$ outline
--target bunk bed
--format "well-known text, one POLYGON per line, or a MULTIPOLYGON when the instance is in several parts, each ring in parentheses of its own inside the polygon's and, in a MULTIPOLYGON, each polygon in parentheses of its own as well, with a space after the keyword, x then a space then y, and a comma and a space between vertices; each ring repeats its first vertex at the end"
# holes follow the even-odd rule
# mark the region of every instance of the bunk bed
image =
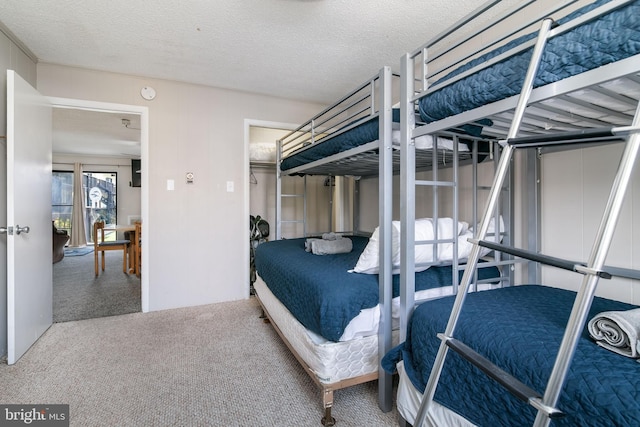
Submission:
MULTIPOLYGON (((277 175, 276 239, 258 246, 255 255, 257 274, 254 289, 266 317, 301 364, 322 390, 324 413, 322 424, 331 426, 335 421, 331 413, 334 390, 378 379, 381 410, 391 411, 392 377, 380 368, 380 358, 398 341, 393 339, 393 312, 399 312, 399 277, 393 251, 399 244, 399 223, 392 221, 392 179, 399 171, 399 157, 398 111, 393 109, 392 82, 393 76, 389 67, 384 68, 352 92, 287 135, 277 145, 277 175), (378 177, 378 226, 373 234, 359 231, 355 219, 353 232, 343 237, 352 240, 352 251, 321 256, 305 251, 308 236, 283 239, 281 225, 284 221, 280 204, 283 197, 281 183, 283 176, 318 175, 378 177), (354 271, 364 256, 368 261, 364 264, 376 267, 368 274, 354 271)), ((471 135, 463 141, 444 134, 438 138, 426 137, 418 141, 418 167, 422 169, 452 168, 463 162, 472 162, 484 157, 479 151, 477 143, 471 135)), ((428 299, 452 293, 459 280, 460 269, 443 260, 441 253, 445 243, 455 244, 459 229, 467 230, 464 224, 458 227, 450 240, 439 239, 433 249, 434 258, 422 265, 416 276, 417 299, 428 299)), ((478 289, 494 287, 501 282, 500 271, 493 267, 478 277, 478 289)), ((455 254, 455 263, 463 262, 455 254)))
MULTIPOLYGON (((458 339, 509 371, 535 390, 544 390, 576 295, 571 291, 537 285, 522 285, 476 293, 468 296, 458 324, 458 339)), ((573 362, 558 406, 566 415, 553 421, 553 426, 580 426, 601 425, 634 426, 640 424, 640 404, 637 399, 640 388, 640 365, 635 359, 624 357, 597 345, 585 330, 581 335, 573 362)), ((465 418, 449 414, 455 420, 439 425, 518 426, 532 425, 536 416, 536 410, 502 389, 499 384, 459 357, 448 357, 435 396, 435 401, 465 418)), ((399 387, 398 410, 409 423, 414 423, 422 392, 426 386, 440 342, 436 335, 444 331, 453 305, 453 297, 425 302, 417 307, 405 345, 400 350, 403 354, 387 354, 388 369, 395 369, 392 360, 402 359, 403 375, 399 387)), ((602 311, 625 311, 638 307, 607 299, 596 297, 589 312, 589 320, 602 311)))
POLYGON ((602 1, 590 2, 519 2, 512 6, 491 0, 422 47, 404 55, 401 61, 401 162, 402 250, 405 255, 401 272, 401 344, 386 356, 384 363, 390 372, 397 368, 401 376, 397 403, 404 419, 418 425, 527 425, 540 425, 638 425, 640 408, 635 398, 626 399, 625 391, 638 392, 638 363, 615 357, 589 340, 583 329, 587 320, 600 310, 629 310, 631 305, 594 297, 598 280, 616 275, 638 281, 640 273, 627 269, 610 269, 603 264, 639 145, 640 107, 640 1, 602 1), (457 296, 415 305, 413 290, 413 225, 416 191, 413 138, 445 131, 459 132, 469 125, 481 127, 480 134, 501 140, 502 154, 474 244, 457 296), (559 259, 540 254, 539 188, 539 157, 545 153, 616 143, 627 143, 588 263, 559 259), (548 286, 522 285, 467 295, 481 247, 517 258, 514 265, 526 266, 518 274, 529 283, 539 283, 542 264, 574 271, 585 275, 578 294, 548 286), (519 241, 493 245, 485 240, 489 220, 498 214, 503 183, 513 178, 514 150, 524 152, 515 162, 529 198, 521 229, 527 230, 519 241), (520 399, 524 404, 503 390, 496 392, 498 383, 520 399), (479 379, 481 371, 491 378, 479 379), (519 242, 526 249, 513 248, 519 242), (601 386, 604 393, 593 392, 601 386))

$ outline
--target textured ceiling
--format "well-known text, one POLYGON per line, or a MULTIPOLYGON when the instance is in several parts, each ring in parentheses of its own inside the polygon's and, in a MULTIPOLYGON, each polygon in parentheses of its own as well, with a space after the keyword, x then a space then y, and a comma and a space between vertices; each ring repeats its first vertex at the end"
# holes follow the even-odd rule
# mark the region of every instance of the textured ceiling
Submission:
POLYGON ((39 61, 241 90, 293 99, 329 103, 376 73, 381 66, 390 65, 397 71, 401 54, 416 48, 485 1, 479 0, 137 0, 60 0, 52 1, 30 0, 1 0, 0 5, 0 21, 35 54, 39 61))
MULTIPOLYGON (((36 57, 38 61, 205 85, 287 98, 328 104, 341 97, 387 64, 398 72, 400 58, 404 53, 415 49, 485 2, 480 0, 119 0, 1 0, 0 5, 0 22, 36 57)), ((140 155, 139 131, 121 126, 124 116, 74 110, 54 111, 54 153, 125 157, 135 157, 140 155)))
POLYGON ((140 116, 134 114, 108 113, 85 110, 62 108, 54 108, 52 115, 53 122, 52 137, 52 144, 53 152, 57 154, 80 155, 133 158, 138 158, 141 153, 141 139, 140 116))

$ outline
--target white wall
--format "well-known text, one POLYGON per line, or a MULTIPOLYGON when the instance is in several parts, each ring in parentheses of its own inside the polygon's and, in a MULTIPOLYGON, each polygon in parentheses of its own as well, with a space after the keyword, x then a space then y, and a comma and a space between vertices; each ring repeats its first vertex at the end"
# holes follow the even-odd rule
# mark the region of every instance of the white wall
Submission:
MULTIPOLYGON (((361 179, 361 191, 360 195, 361 211, 361 230, 371 232, 378 224, 377 198, 378 190, 378 177, 361 179)), ((459 207, 459 213, 460 221, 472 222, 472 170, 471 165, 460 166, 459 207)), ((415 200, 416 206, 416 218, 427 217, 433 217, 432 194, 430 187, 417 187, 415 200)), ((439 188, 439 210, 438 215, 442 217, 449 217, 453 215, 452 209, 453 203, 453 193, 451 188, 439 188)), ((393 179, 393 219, 397 221, 400 217, 400 183, 399 176, 395 175, 393 179)), ((479 166, 479 185, 490 186, 493 168, 492 162, 486 161, 479 166)), ((442 168, 439 172, 438 178, 443 181, 452 179, 453 168, 442 168)), ((416 180, 432 180, 433 176, 430 171, 416 173, 416 180)), ((481 192, 478 215, 481 216, 487 192, 481 192)))
MULTIPOLYGON (((587 261, 609 193, 622 151, 622 144, 610 144, 605 147, 600 147, 549 154, 545 154, 542 159, 542 224, 543 242, 542 251, 546 254, 579 261, 587 261)), ((625 201, 606 263, 612 266, 640 270, 640 166, 636 160, 633 177, 625 201)), ((600 280, 597 295, 640 305, 640 282, 627 279, 615 278, 611 280, 600 280)), ((582 280, 582 275, 548 267, 543 269, 543 283, 567 289, 577 290, 582 280)))
POLYGON ((248 225, 244 189, 248 189, 248 166, 245 162, 244 119, 250 119, 288 123, 301 122, 319 111, 323 106, 191 84, 40 63, 38 67, 38 91, 48 96, 147 106, 149 110, 149 213, 147 228, 150 285, 149 308, 156 310, 247 298, 249 293, 248 260, 248 225), (147 85, 156 88, 157 96, 153 101, 146 101, 140 97, 140 89, 147 85), (194 172, 194 184, 187 184, 184 177, 187 172, 194 172), (167 179, 175 179, 175 191, 167 191, 167 179), (226 192, 228 181, 234 182, 235 192, 226 192))
MULTIPOLYGON (((6 70, 10 69, 14 70, 24 79, 35 87, 36 83, 36 66, 35 61, 22 51, 18 45, 0 31, 0 101, 0 135, 3 135, 0 139, 0 225, 5 226, 7 221, 6 212, 6 144, 6 119, 7 115, 6 106, 6 70)), ((3 233, 0 237, 0 357, 6 354, 7 348, 7 268, 6 264, 7 254, 7 239, 3 233)))

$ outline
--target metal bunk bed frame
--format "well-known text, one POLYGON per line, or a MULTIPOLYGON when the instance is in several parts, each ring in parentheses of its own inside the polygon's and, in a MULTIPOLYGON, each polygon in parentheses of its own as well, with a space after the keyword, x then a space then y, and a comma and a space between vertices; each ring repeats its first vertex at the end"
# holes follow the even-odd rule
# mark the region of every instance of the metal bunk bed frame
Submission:
MULTIPOLYGON (((379 176, 379 210, 378 219, 380 230, 380 271, 379 275, 380 315, 378 334, 378 359, 391 349, 392 343, 391 305, 392 291, 391 241, 393 152, 391 139, 392 107, 392 73, 390 67, 383 67, 378 74, 343 98, 332 107, 327 108, 277 142, 276 185, 276 239, 282 239, 282 198, 299 196, 282 194, 281 176, 301 174, 379 176), (375 117, 379 120, 378 139, 352 149, 285 171, 280 170, 282 159, 286 156, 309 148, 350 130, 375 117), (341 106, 336 112, 335 105, 341 106)), ((377 375, 343 381, 329 385, 322 384, 308 368, 306 364, 276 327, 283 340, 313 379, 323 390, 324 415, 322 419, 322 425, 333 425, 335 421, 331 414, 334 390, 378 378, 379 396, 391 396, 393 378, 379 366, 377 375)), ((379 400, 379 407, 386 412, 391 410, 391 400, 379 400)), ((357 218, 354 219, 354 234, 359 234, 357 218)), ((354 211, 354 217, 358 212, 356 196, 354 211)), ((304 215, 306 220, 306 202, 304 215)))
MULTIPOLYGON (((448 45, 445 51, 432 54, 432 49, 438 49, 440 43, 498 4, 501 0, 491 0, 424 45, 401 58, 401 109, 400 113, 401 135, 401 179, 400 183, 401 201, 401 241, 402 251, 400 277, 400 342, 404 341, 411 314, 416 303, 414 295, 410 290, 415 288, 414 271, 415 265, 414 260, 416 245, 433 244, 434 251, 437 243, 456 243, 456 241, 440 240, 415 242, 416 188, 432 188, 433 217, 438 218, 438 188, 452 188, 454 202, 452 214, 454 222, 459 221, 459 161, 452 161, 453 177, 450 181, 440 179, 437 168, 432 169, 431 180, 416 180, 416 172, 422 170, 415 146, 414 140, 424 135, 443 135, 457 141, 461 138, 474 141, 471 160, 463 159, 462 164, 472 164, 472 215, 471 222, 478 225, 479 191, 489 191, 490 187, 478 186, 478 141, 489 142, 489 154, 493 161, 494 174, 498 169, 498 163, 501 147, 495 133, 491 129, 478 137, 467 135, 459 127, 464 124, 474 124, 486 116, 466 112, 457 116, 426 124, 419 121, 416 102, 433 91, 430 82, 469 59, 469 55, 459 58, 453 63, 438 64, 444 56, 480 34, 482 30, 471 33, 453 45, 448 45)), ((505 231, 500 234, 501 239, 510 242, 514 239, 513 202, 514 175, 512 172, 499 191, 500 201, 492 213, 495 224, 499 224, 502 213, 506 213, 505 231)), ((506 266, 503 270, 502 285, 508 285, 514 282, 514 258, 497 253, 492 261, 483 263, 483 267, 506 266)), ((535 0, 518 3, 513 9, 498 14, 494 19, 498 23, 505 21, 512 15, 535 0)), ((459 272, 464 269, 454 252, 454 266, 452 279, 454 292, 458 292, 459 272)), ((516 30, 486 45, 486 48, 515 35, 516 30)), ((451 84, 469 74, 464 73, 451 79, 451 84)), ((504 56, 485 62, 485 68, 504 56)), ((495 120, 498 124, 503 120, 495 120)))
MULTIPOLYGON (((537 88, 533 89, 533 83, 546 42, 551 38, 607 11, 622 6, 630 1, 613 1, 562 26, 554 27, 552 19, 543 19, 537 38, 516 51, 534 45, 533 54, 520 94, 506 99, 431 123, 413 131, 412 115, 415 101, 429 92, 426 67, 422 66, 421 90, 415 91, 415 57, 426 58, 429 45, 403 57, 402 66, 403 83, 401 123, 404 167, 412 168, 412 137, 436 132, 488 117, 499 125, 484 130, 501 138, 502 154, 477 236, 472 242, 473 246, 445 332, 437 335, 442 341, 426 387, 414 426, 422 426, 431 405, 448 350, 453 350, 500 384, 510 393, 533 406, 538 411, 534 426, 547 426, 552 418, 563 415, 556 407, 580 335, 600 278, 608 279, 613 275, 635 279, 640 277, 639 271, 609 267, 604 264, 634 165, 640 151, 640 101, 622 92, 615 92, 604 84, 616 80, 627 80, 640 85, 640 54, 537 88), (540 263, 576 272, 584 276, 569 319, 556 361, 544 394, 534 391, 455 338, 455 328, 478 263, 481 246, 530 261, 529 278, 539 282, 540 263), (539 157, 543 152, 581 148, 589 145, 627 141, 589 259, 586 263, 561 259, 540 254, 539 188, 536 183, 539 176, 539 157), (529 217, 528 251, 485 240, 490 220, 495 215, 504 183, 512 174, 513 155, 516 148, 530 148, 525 164, 530 193, 528 201, 534 213, 529 217), (586 88, 595 90, 598 94, 635 107, 633 114, 609 110, 572 96, 572 92, 586 88), (552 98, 579 106, 578 111, 560 110, 543 102, 552 98), (539 115, 542 110, 555 116, 547 122, 539 115), (549 131, 546 126, 549 122, 559 125, 560 130, 549 131), (584 110, 607 114, 614 117, 591 116, 584 110), (631 121, 630 126, 616 126, 616 120, 631 121), (508 130, 500 125, 510 120, 508 130)), ((401 264, 406 276, 411 264, 412 244, 411 212, 415 185, 410 174, 402 174, 403 221, 407 225, 402 234, 403 248, 407 255, 401 264)), ((402 314, 408 321, 413 307, 412 294, 409 290, 410 280, 401 282, 402 314)), ((492 1, 456 24, 452 30, 438 37, 436 42, 461 28, 499 2, 492 1)), ((523 3, 499 16, 500 20, 521 10, 523 3)), ((556 12, 566 6, 567 1, 552 11, 556 12)), ((500 57, 513 54, 513 50, 500 57)))
MULTIPOLYGON (((346 106, 344 111, 337 113, 330 107, 320 113, 287 135, 277 144, 276 227, 276 239, 282 238, 281 224, 289 222, 282 217, 282 199, 303 196, 282 194, 281 176, 303 174, 379 176, 380 265, 380 292, 381 316, 378 334, 378 355, 380 360, 392 346, 391 322, 392 278, 391 254, 392 174, 400 172, 402 159, 400 147, 391 143, 391 80, 392 74, 389 67, 384 67, 379 74, 341 100, 346 106), (303 150, 353 128, 377 115, 380 119, 380 134, 383 138, 309 164, 293 168, 284 172, 280 168, 283 157, 299 150, 303 150), (364 99, 369 99, 371 103, 368 112, 353 107, 364 99), (376 95, 376 80, 385 81, 381 95, 376 95), (375 101, 384 96, 384 111, 377 111, 375 101), (329 126, 326 122, 339 116, 338 125, 329 126), (346 113, 349 109, 354 110, 349 112, 346 119, 339 114, 346 113), (361 98, 358 94, 364 89, 367 94, 361 98), (351 99, 357 95, 357 102, 351 99), (361 114, 369 114, 360 119, 361 114)), ((431 170, 434 175, 435 187, 442 186, 450 187, 457 191, 458 166, 462 164, 473 164, 473 175, 477 177, 477 143, 472 144, 476 147, 469 153, 458 151, 458 135, 444 132, 443 136, 453 139, 453 150, 438 146, 436 141, 432 150, 416 150, 414 158, 416 169, 420 171, 431 170), (454 181, 446 182, 437 178, 439 168, 451 168, 454 172, 454 181)), ((379 365, 378 382, 378 405, 385 412, 392 409, 392 379, 379 365)), ((354 210, 354 234, 361 234, 358 225, 359 208, 356 194, 354 210)), ((459 268, 457 258, 452 279, 453 286, 457 288, 459 268)), ((326 413, 322 423, 330 419, 330 398, 325 400, 326 413)), ((466 137, 467 140, 477 140, 481 138, 466 137)), ((477 182, 473 182, 473 188, 478 189, 477 182)), ((440 238, 439 243, 450 242, 440 238)), ((293 222, 304 222, 304 220, 289 220, 293 222)), ((356 181, 356 193, 359 188, 356 181)), ((477 189, 473 198, 477 198, 477 189)))

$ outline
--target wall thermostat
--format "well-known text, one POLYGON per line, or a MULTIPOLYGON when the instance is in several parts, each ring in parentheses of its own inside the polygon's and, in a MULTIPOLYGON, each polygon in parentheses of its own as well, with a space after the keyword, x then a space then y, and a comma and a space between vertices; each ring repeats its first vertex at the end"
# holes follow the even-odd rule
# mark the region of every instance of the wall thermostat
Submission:
POLYGON ((148 100, 152 100, 156 97, 156 93, 155 89, 149 86, 146 86, 141 89, 141 95, 144 99, 148 100))
POLYGON ((193 183, 194 175, 192 172, 187 172, 186 175, 186 182, 189 184, 193 183))

